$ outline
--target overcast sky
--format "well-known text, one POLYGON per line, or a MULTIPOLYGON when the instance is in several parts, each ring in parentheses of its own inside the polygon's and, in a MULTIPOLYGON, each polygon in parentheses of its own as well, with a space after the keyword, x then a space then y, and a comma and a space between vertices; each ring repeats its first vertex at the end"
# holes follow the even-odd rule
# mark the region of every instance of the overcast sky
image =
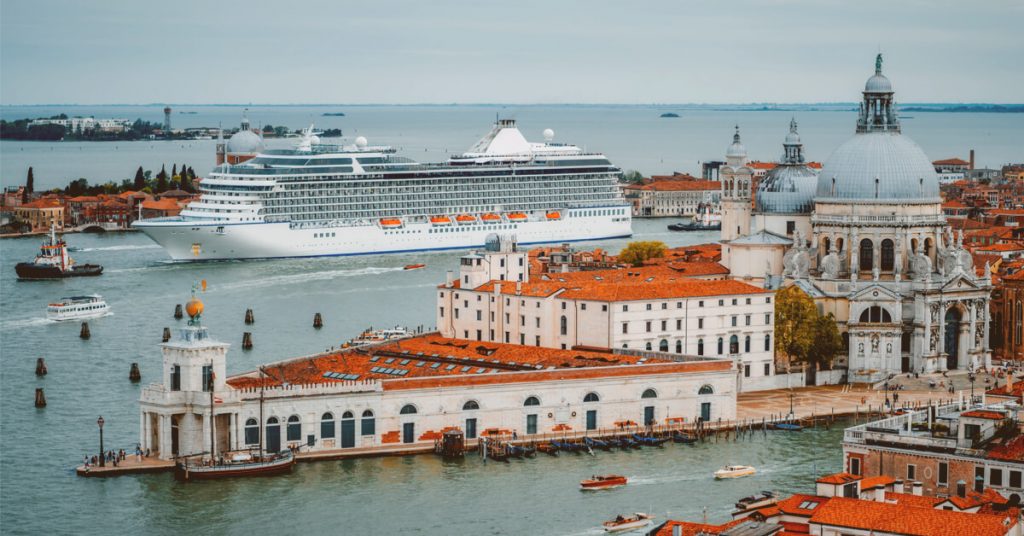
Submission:
POLYGON ((0 5, 0 101, 4 104, 77 103, 622 103, 854 102, 880 48, 885 55, 885 68, 902 102, 1024 102, 1024 42, 1021 37, 1024 3, 1019 0, 951 1, 892 0, 656 1, 384 1, 249 1, 195 0, 153 1, 1 0, 0 5))

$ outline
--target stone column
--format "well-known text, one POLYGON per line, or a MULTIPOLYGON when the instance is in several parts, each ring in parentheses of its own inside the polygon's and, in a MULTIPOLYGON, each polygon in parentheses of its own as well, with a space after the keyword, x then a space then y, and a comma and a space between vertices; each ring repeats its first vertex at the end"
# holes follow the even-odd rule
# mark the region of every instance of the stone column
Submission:
POLYGON ((159 415, 159 454, 161 459, 169 459, 173 458, 171 436, 171 416, 167 415, 159 415))
POLYGON ((938 370, 947 370, 947 363, 941 359, 942 353, 948 353, 948 349, 944 348, 945 340, 945 310, 946 304, 942 302, 939 302, 938 321, 938 342, 936 346, 936 353, 940 358, 938 365, 938 370))
POLYGON ((966 370, 968 363, 968 350, 973 344, 973 340, 970 339, 971 333, 971 325, 963 322, 959 327, 959 342, 958 346, 955 350, 957 353, 957 368, 961 370, 966 370))

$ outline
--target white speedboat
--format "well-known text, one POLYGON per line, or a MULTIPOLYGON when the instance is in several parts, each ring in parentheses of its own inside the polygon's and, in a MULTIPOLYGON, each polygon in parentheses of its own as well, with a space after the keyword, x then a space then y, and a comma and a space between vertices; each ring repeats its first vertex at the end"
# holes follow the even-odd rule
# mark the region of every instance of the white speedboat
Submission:
POLYGON ((739 465, 730 465, 722 468, 714 473, 716 479, 738 478, 740 477, 752 475, 756 473, 756 469, 751 466, 739 465))
POLYGON ((645 527, 651 524, 652 516, 648 514, 638 512, 628 516, 619 515, 614 519, 603 523, 604 531, 611 533, 624 532, 639 529, 645 527))
POLYGON ((105 316, 111 313, 110 308, 100 295, 96 295, 68 297, 61 298, 58 302, 50 303, 47 308, 47 318, 52 321, 65 321, 78 320, 105 316))

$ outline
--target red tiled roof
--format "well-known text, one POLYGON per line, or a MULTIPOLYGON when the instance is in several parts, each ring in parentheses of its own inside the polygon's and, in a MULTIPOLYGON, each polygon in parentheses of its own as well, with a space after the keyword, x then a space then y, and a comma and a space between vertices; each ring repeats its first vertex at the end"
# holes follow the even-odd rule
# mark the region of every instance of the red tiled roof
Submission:
POLYGON ((933 161, 933 165, 939 166, 944 165, 953 165, 966 166, 970 163, 959 158, 948 158, 950 159, 945 159, 933 161))
POLYGON ((181 208, 176 200, 172 198, 166 198, 166 197, 159 200, 150 200, 148 199, 142 202, 142 207, 146 209, 168 211, 179 210, 181 208))
POLYGON ((824 504, 833 499, 816 495, 802 494, 794 494, 793 496, 778 502, 776 506, 785 514, 808 517, 814 514, 824 504), (811 507, 805 508, 800 507, 805 503, 809 503, 811 507))
POLYGON ((888 476, 880 475, 871 477, 863 478, 860 483, 860 490, 864 490, 888 486, 894 483, 895 479, 888 476))
MULTIPOLYGON (((1020 435, 1007 442, 990 448, 986 454, 986 458, 998 460, 1024 462, 1024 435, 1020 435)), ((1018 393, 1021 390, 1017 389, 1018 393)), ((1016 388, 1018 384, 1014 386, 1016 388)))
POLYGON ((19 207, 24 208, 33 208, 38 209, 62 207, 63 206, 60 200, 56 199, 43 198, 45 199, 40 199, 19 205, 19 207))
POLYGON ((668 521, 657 531, 656 536, 671 536, 673 533, 673 527, 679 526, 681 530, 681 536, 695 536, 708 534, 711 535, 719 534, 732 527, 748 521, 747 519, 740 518, 719 525, 672 520, 668 521))
POLYGON ((659 191, 694 191, 717 190, 721 189, 721 183, 717 181, 693 180, 684 180, 673 179, 669 180, 660 180, 644 184, 627 186, 624 188, 634 190, 659 191))
POLYGON ((885 492, 885 501, 894 502, 901 505, 923 508, 933 508, 943 500, 936 497, 897 492, 885 492))
POLYGON ((862 477, 849 473, 843 472, 841 473, 833 474, 818 478, 816 481, 818 483, 840 485, 861 480, 862 477))
POLYGON ((1017 522, 1013 517, 959 512, 871 501, 840 497, 834 497, 825 504, 819 507, 809 521, 813 524, 828 525, 856 529, 881 531, 909 536, 963 536, 969 534, 973 536, 1003 535, 1017 522))
MULTIPOLYGON (((643 268, 580 272, 564 274, 552 274, 552 280, 529 281, 521 284, 520 295, 534 297, 546 297, 562 291, 558 296, 565 299, 615 302, 711 296, 762 294, 770 291, 735 280, 700 280, 684 278, 676 274, 670 276, 661 274, 652 275, 643 268)), ((474 290, 485 292, 493 292, 496 284, 501 284, 501 294, 516 295, 516 283, 507 281, 491 281, 474 290)))
POLYGON ((999 412, 987 410, 973 410, 961 413, 961 417, 977 418, 993 420, 1001 420, 1007 417, 999 412))

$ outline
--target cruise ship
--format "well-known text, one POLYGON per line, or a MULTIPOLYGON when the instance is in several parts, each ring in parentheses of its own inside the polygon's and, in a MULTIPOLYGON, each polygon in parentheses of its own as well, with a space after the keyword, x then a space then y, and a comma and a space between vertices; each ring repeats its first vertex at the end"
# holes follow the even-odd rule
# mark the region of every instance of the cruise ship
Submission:
POLYGON ((229 161, 218 165, 200 184, 201 196, 175 217, 138 220, 133 224, 162 246, 174 260, 189 261, 378 254, 480 247, 491 233, 515 235, 520 244, 555 243, 631 236, 631 213, 616 183, 620 172, 603 154, 587 152, 577 146, 553 142, 554 133, 548 128, 541 143, 527 141, 512 119, 498 119, 489 133, 468 151, 440 163, 420 163, 399 155, 390 147, 369 145, 362 136, 351 145, 322 144, 310 127, 293 149, 260 151, 251 159, 232 165, 229 161))

